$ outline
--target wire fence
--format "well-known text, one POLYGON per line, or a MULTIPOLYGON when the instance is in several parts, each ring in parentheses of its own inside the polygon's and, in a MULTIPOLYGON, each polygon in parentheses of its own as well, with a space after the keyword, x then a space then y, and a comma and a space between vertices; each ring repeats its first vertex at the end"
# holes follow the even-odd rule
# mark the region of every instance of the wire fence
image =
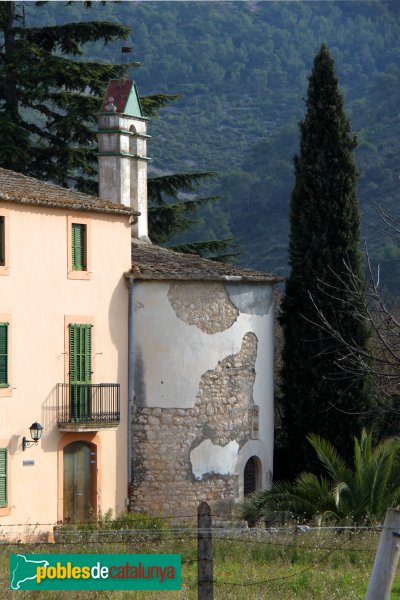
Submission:
MULTIPOLYGON (((65 524, 37 523, 0 525, 0 582, 9 582, 8 556, 19 552, 32 553, 53 553, 57 554, 84 553, 176 553, 182 555, 182 594, 170 598, 196 599, 198 558, 197 544, 199 533, 210 533, 212 537, 213 553, 213 579, 215 598, 254 599, 325 598, 363 598, 362 591, 357 595, 351 595, 343 586, 344 573, 353 578, 357 589, 365 591, 372 566, 382 526, 330 526, 312 527, 303 525, 248 528, 242 523, 224 520, 223 516, 213 515, 213 526, 209 529, 199 529, 193 522, 197 515, 189 515, 178 519, 162 518, 157 520, 154 527, 132 528, 122 521, 65 524), (342 587, 336 592, 327 587, 321 596, 311 595, 305 582, 311 586, 321 577, 327 579, 327 572, 332 580, 332 587, 338 588, 337 580, 342 587), (293 586, 305 587, 303 595, 291 595, 293 586), (49 539, 43 539, 51 531, 49 539)), ((152 598, 151 594, 143 591, 143 596, 136 597, 152 598)))

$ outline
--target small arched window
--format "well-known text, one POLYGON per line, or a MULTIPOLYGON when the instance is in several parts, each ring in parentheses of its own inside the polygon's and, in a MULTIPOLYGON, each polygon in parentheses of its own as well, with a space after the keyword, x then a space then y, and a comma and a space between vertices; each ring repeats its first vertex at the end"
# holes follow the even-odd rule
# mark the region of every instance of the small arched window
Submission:
POLYGON ((259 408, 258 406, 254 406, 251 410, 251 439, 259 439, 259 408))

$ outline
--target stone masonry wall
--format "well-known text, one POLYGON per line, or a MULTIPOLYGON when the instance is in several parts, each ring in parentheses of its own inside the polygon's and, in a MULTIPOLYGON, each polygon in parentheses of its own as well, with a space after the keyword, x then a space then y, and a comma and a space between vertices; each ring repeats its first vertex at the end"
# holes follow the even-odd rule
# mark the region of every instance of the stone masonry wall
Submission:
POLYGON ((255 362, 257 355, 257 338, 254 333, 246 333, 243 338, 240 351, 219 361, 215 368, 206 372, 202 375, 194 407, 183 409, 177 408, 135 407, 133 425, 134 446, 133 453, 134 477, 130 509, 169 516, 188 516, 197 514, 198 503, 205 500, 210 504, 215 515, 227 514, 232 506, 232 501, 237 495, 237 476, 232 473, 224 474, 213 472, 203 474, 199 479, 193 474, 190 453, 206 439, 222 448, 232 441, 238 442, 239 450, 250 437, 250 412, 253 405, 253 387, 255 379, 255 362))
POLYGON ((176 316, 189 325, 194 325, 207 334, 214 334, 230 328, 238 317, 239 311, 231 302, 224 286, 220 283, 209 283, 205 285, 203 282, 180 282, 171 284, 168 293, 168 298, 176 316))

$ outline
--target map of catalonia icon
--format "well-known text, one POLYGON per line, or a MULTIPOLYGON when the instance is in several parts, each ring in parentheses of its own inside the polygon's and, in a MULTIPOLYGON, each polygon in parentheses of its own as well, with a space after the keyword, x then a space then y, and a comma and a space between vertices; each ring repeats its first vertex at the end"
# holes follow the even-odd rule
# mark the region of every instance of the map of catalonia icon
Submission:
POLYGON ((49 562, 45 560, 34 560, 28 559, 22 554, 18 554, 14 557, 13 565, 10 564, 10 589, 15 590, 25 589, 23 585, 21 585, 30 580, 36 580, 37 576, 37 566, 45 567, 49 566, 49 562))

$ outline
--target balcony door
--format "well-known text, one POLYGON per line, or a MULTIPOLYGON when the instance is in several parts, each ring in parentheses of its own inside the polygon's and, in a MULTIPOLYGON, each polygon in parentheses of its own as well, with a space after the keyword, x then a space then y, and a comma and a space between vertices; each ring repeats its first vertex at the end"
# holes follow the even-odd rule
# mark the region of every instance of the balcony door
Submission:
POLYGON ((92 446, 84 442, 74 442, 64 447, 63 454, 64 469, 63 480, 63 519, 67 522, 85 522, 91 517, 95 505, 93 495, 93 488, 92 465, 95 461, 95 453, 92 446))
POLYGON ((69 325, 69 372, 70 394, 70 420, 79 422, 90 419, 92 411, 92 389, 91 385, 92 375, 92 325, 88 324, 75 324, 73 323, 69 325))

